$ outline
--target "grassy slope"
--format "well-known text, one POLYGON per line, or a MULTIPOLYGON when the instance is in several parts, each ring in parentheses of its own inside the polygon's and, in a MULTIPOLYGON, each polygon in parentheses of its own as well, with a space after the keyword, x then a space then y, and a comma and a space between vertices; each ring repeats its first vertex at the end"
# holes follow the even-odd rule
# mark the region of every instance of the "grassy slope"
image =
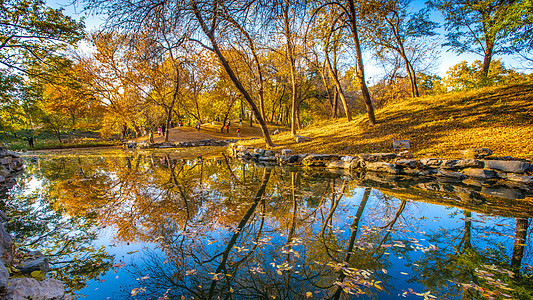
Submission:
MULTIPOLYGON (((299 135, 311 137, 311 141, 297 144, 287 131, 272 138, 277 145, 277 149, 290 148, 299 153, 328 153, 351 154, 367 152, 393 152, 392 140, 407 139, 411 141, 412 152, 416 156, 460 157, 459 150, 475 147, 486 147, 492 149, 496 156, 512 156, 518 158, 533 160, 533 83, 513 86, 487 88, 468 92, 403 99, 388 104, 375 112, 378 122, 377 126, 369 126, 366 115, 356 116, 352 122, 341 119, 318 122, 298 132, 299 135)), ((264 146, 264 142, 254 141, 248 145, 264 146)))

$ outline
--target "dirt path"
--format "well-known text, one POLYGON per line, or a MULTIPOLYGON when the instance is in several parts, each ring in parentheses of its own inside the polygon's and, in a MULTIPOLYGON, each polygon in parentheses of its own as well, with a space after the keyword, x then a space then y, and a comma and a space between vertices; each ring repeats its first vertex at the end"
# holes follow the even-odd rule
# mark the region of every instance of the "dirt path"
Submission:
MULTIPOLYGON (((193 126, 186 126, 171 128, 169 134, 169 141, 174 142, 186 142, 210 139, 222 140, 238 138, 248 139, 253 137, 258 138, 262 137, 261 131, 258 125, 254 123, 254 127, 250 127, 249 124, 244 124, 240 127, 238 122, 232 122, 227 133, 225 128, 223 133, 220 132, 221 125, 220 121, 211 123, 202 124, 201 128, 199 133, 193 126), (237 134, 237 129, 239 129, 241 133, 237 134)), ((164 142, 164 137, 160 135, 159 137, 155 131, 154 138, 154 142, 157 143, 164 142)), ((134 141, 148 141, 148 136, 144 136, 139 138, 134 139, 134 141)), ((268 128, 275 131, 275 128, 268 128)))

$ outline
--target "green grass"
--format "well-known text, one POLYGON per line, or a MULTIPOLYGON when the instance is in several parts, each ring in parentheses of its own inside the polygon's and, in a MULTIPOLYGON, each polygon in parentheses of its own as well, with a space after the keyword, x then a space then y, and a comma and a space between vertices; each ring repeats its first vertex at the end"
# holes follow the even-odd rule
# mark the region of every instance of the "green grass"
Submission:
POLYGON ((38 150, 57 149, 78 148, 95 147, 99 147, 114 146, 121 145, 121 141, 107 141, 89 140, 73 141, 62 143, 60 143, 57 141, 44 140, 44 141, 37 140, 34 144, 34 148, 30 148, 26 141, 19 141, 11 142, 6 145, 8 149, 17 151, 24 150, 26 151, 31 150, 38 150))

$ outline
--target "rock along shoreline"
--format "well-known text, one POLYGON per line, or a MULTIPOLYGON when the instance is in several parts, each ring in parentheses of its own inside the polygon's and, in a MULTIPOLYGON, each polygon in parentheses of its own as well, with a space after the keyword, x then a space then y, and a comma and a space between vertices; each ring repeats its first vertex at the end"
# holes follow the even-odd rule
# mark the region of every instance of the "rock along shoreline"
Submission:
MULTIPOLYGON (((48 258, 38 251, 30 251, 20 248, 16 248, 14 239, 5 229, 4 224, 8 219, 4 211, 0 209, 0 299, 15 300, 31 299, 48 300, 63 300, 72 299, 70 294, 65 292, 64 282, 44 276, 49 269, 48 258), (17 277, 11 277, 9 270, 13 270, 17 277), (39 280, 32 277, 32 273, 38 275, 39 280)), ((15 178, 24 172, 23 162, 17 154, 6 150, 4 147, 0 147, 0 203, 5 207, 4 199, 8 190, 16 184, 15 178)))
MULTIPOLYGON (((322 168, 330 172, 347 176, 347 179, 356 178, 364 178, 377 182, 398 182, 407 179, 424 189, 453 192, 457 185, 470 186, 479 191, 483 190, 484 194, 492 196, 510 199, 522 199, 526 196, 533 196, 533 164, 528 161, 517 160, 511 157, 492 157, 492 150, 485 148, 473 148, 462 151, 462 158, 454 159, 447 159, 430 157, 415 159, 409 151, 400 151, 396 153, 364 153, 353 156, 346 156, 334 154, 294 154, 291 149, 284 149, 280 151, 273 151, 239 145, 233 143, 228 146, 229 155, 240 160, 261 163, 269 165, 310 167, 311 168, 322 168), (452 183, 452 185, 443 186, 438 183, 452 183), (435 184, 427 184, 431 181, 435 184)), ((458 194, 463 192, 457 190, 458 194)))

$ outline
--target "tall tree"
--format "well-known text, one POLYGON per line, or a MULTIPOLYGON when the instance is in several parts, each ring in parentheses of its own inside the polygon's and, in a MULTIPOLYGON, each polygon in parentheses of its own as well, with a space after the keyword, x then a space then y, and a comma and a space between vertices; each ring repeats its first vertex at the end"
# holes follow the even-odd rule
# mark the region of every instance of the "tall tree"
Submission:
MULTIPOLYGON (((125 2, 118 0, 85 0, 89 9, 104 11, 109 16, 108 25, 117 27, 124 31, 134 32, 155 20, 163 20, 170 25, 176 36, 196 42, 215 54, 229 77, 251 108, 260 125, 265 141, 269 146, 273 146, 266 124, 250 92, 243 84, 235 72, 225 55, 223 51, 231 48, 225 42, 225 35, 229 33, 224 29, 231 26, 230 22, 224 18, 225 12, 231 14, 234 19, 246 20, 250 9, 250 3, 246 1, 242 2, 217 1, 209 2, 191 0, 187 1, 172 1, 168 0, 158 1, 141 1, 125 2)), ((251 27, 255 24, 247 24, 251 27)))
POLYGON ((364 19, 365 25, 363 29, 365 39, 376 51, 379 58, 385 56, 389 50, 396 52, 402 59, 411 84, 411 94, 414 98, 419 96, 419 92, 413 58, 418 53, 413 53, 416 48, 413 44, 427 42, 419 39, 429 36, 435 35, 434 29, 438 27, 437 23, 430 21, 428 11, 424 9, 416 13, 409 12, 410 8, 411 0, 391 0, 387 1, 371 1, 365 2, 364 9, 364 19))
POLYGON ((374 112, 374 109, 370 95, 366 81, 364 70, 364 66, 359 29, 360 8, 358 2, 353 0, 347 0, 344 2, 326 2, 320 5, 318 9, 320 10, 326 7, 330 7, 338 10, 341 17, 346 28, 348 28, 352 39, 355 50, 356 68, 356 76, 358 80, 362 96, 367 110, 369 122, 372 125, 376 124, 376 120, 374 112))
POLYGON ((532 17, 525 15, 516 18, 516 10, 523 12, 531 11, 531 0, 514 1, 508 0, 430 0, 428 5, 441 11, 445 19, 446 36, 448 41, 445 45, 450 47, 454 52, 463 53, 469 52, 481 55, 483 59, 482 75, 486 77, 489 71, 490 65, 494 56, 500 54, 511 54, 518 50, 513 48, 513 42, 525 36, 531 37, 531 29, 532 17))

